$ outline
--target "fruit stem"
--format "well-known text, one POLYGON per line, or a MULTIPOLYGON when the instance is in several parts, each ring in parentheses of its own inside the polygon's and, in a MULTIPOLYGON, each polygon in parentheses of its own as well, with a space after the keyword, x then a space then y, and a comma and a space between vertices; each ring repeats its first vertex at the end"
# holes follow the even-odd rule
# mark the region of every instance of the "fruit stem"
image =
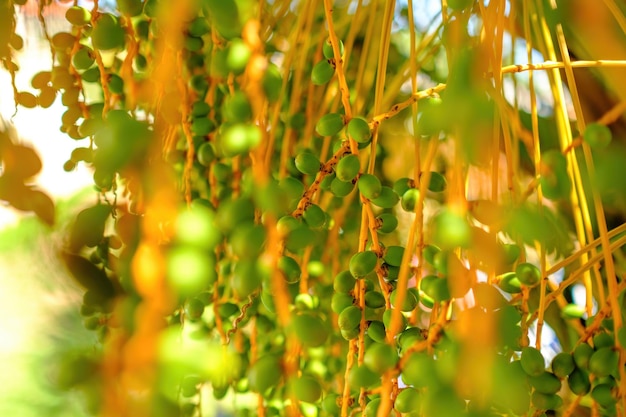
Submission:
POLYGON ((342 58, 338 39, 335 30, 332 16, 333 10, 333 4, 332 0, 324 0, 324 7, 326 19, 328 27, 329 37, 333 50, 334 58, 335 60, 336 72, 341 93, 341 99, 345 112, 346 122, 352 118, 352 113, 350 101, 350 95, 349 88, 347 84, 343 67, 344 63, 342 58))

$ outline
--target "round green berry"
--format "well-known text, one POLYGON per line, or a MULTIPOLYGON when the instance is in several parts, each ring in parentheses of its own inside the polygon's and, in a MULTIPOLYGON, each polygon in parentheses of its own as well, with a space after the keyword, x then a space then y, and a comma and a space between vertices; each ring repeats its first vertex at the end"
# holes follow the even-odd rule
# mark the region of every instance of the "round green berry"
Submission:
POLYGON ((319 171, 321 167, 321 164, 319 160, 316 156, 309 152, 301 152, 296 156, 295 161, 295 165, 298 170, 302 173, 306 175, 316 175, 319 171))
POLYGON ((338 133, 343 128, 344 124, 344 119, 342 115, 337 113, 330 113, 321 117, 317 123, 315 127, 315 131, 321 136, 332 136, 338 133))
POLYGON ((368 122, 364 119, 359 117, 355 117, 350 120, 347 125, 347 130, 348 136, 355 140, 356 142, 361 143, 368 143, 371 137, 371 131, 368 122))
POLYGON ((365 251, 354 254, 350 259, 349 266, 350 271, 355 278, 360 278, 364 277, 370 273, 375 269, 378 259, 376 253, 372 251, 365 251))
POLYGON ((280 381, 281 377, 281 366, 279 358, 274 355, 269 354, 259 358, 256 362, 251 365, 248 371, 247 377, 251 390, 258 393, 262 393, 266 391, 270 388, 277 385, 280 381))
POLYGON ((541 375, 544 371, 545 367, 545 363, 544 358, 540 351, 533 347, 524 347, 522 350, 521 359, 520 359, 522 368, 527 375, 532 376, 537 376, 541 375))
POLYGON ((395 400, 394 405, 395 410, 401 413, 406 413, 419 412, 421 405, 421 393, 416 389, 412 387, 406 387, 399 392, 395 400))
POLYGON ((370 308, 375 309, 385 306, 385 299, 382 293, 377 291, 373 290, 365 292, 365 305, 370 308))
POLYGON ((438 172, 434 171, 430 173, 430 179, 428 189, 433 192, 442 192, 446 189, 447 185, 446 179, 443 175, 438 172))
POLYGON ((375 320, 370 322, 367 329, 367 333, 372 340, 379 343, 384 343, 386 339, 386 332, 385 327, 382 321, 375 320))
POLYGON ((354 300, 353 296, 347 293, 333 293, 331 300, 331 310, 337 314, 340 314, 343 310, 353 305, 355 300, 354 300))
POLYGON ((356 176, 359 172, 360 168, 360 162, 358 156, 352 154, 348 154, 341 159, 337 164, 335 168, 336 178, 340 180, 345 182, 352 181, 356 176))
POLYGON ((314 229, 322 227, 326 222, 326 213, 317 205, 312 203, 308 205, 303 214, 303 218, 306 223, 310 227, 314 229))
POLYGON ((545 394, 556 394, 561 388, 561 381, 555 375, 549 372, 545 371, 537 376, 532 376, 528 378, 529 383, 535 388, 535 390, 545 394))
POLYGON ((330 191, 337 197, 344 197, 351 193, 354 188, 354 184, 350 181, 342 181, 337 178, 333 178, 331 182, 330 187, 330 191))
POLYGON ((596 149, 602 149, 607 147, 611 143, 612 139, 612 135, 611 131, 607 126, 597 123, 591 123, 587 125, 585 130, 583 134, 583 139, 588 143, 591 148, 596 149))
POLYGON ((617 351, 612 347, 603 347, 594 352, 589 359, 589 371, 599 377, 606 377, 618 369, 619 355, 617 351))
POLYGON ((379 179, 375 176, 371 174, 363 174, 359 176, 357 184, 359 190, 364 197, 370 200, 374 199, 380 196, 382 189, 382 185, 379 179))
POLYGON ((579 395, 585 395, 590 391, 591 387, 589 376, 584 370, 577 368, 576 367, 568 377, 568 385, 570 389, 574 394, 579 395))
POLYGON ((301 269, 299 265, 295 259, 291 257, 284 255, 279 259, 278 264, 278 268, 282 273, 286 281, 290 283, 297 283, 300 279, 301 273, 301 269))
POLYGON ((571 354, 566 352, 559 352, 553 359, 551 365, 552 371, 557 377, 561 378, 565 378, 573 372, 575 368, 575 364, 573 358, 571 354))
POLYGON ((346 270, 339 273, 335 278, 333 282, 333 287, 336 292, 347 294, 353 290, 356 282, 356 279, 353 277, 351 272, 346 270))
MULTIPOLYGON (((334 53, 330 39, 328 39, 324 42, 323 47, 323 54, 326 59, 334 59, 334 53)), ((338 42, 339 42, 340 55, 343 56, 344 52, 344 47, 343 43, 340 39, 338 42)))
POLYGON ((289 387, 297 399, 304 402, 313 403, 317 401, 322 396, 322 389, 320 384, 314 377, 307 375, 302 375, 304 376, 296 377, 289 381, 289 387))
POLYGON ((402 196, 401 205, 404 210, 408 212, 414 212, 415 208, 417 205, 419 200, 420 194, 419 190, 415 188, 409 188, 402 196))
POLYGON ((311 74, 311 82, 315 85, 322 85, 327 83, 331 80, 334 75, 335 69, 328 61, 323 60, 314 65, 311 74))
POLYGON ((390 213, 383 213, 376 218, 379 224, 378 231, 379 233, 386 234, 393 232, 397 228, 398 224, 397 218, 394 214, 390 213))
POLYGON ((521 263, 517 265, 515 272, 520 282, 525 285, 530 286, 535 286, 540 282, 541 278, 541 273, 539 269, 534 265, 530 263, 521 263))
POLYGON ((205 142, 197 149, 197 154, 198 162, 205 167, 209 167, 214 160, 215 160, 216 156, 215 148, 213 144, 209 142, 205 142))
POLYGON ((396 301, 398 290, 396 289, 391 292, 390 297, 391 304, 396 308, 398 308, 402 311, 409 312, 416 308, 418 302, 413 292, 407 291, 404 299, 402 305, 397 305, 396 301))
POLYGON ((397 204, 400 199, 397 193, 390 187, 386 186, 382 186, 381 192, 379 196, 371 200, 373 204, 381 208, 393 208, 397 204))
POLYGON ((323 345, 326 341, 328 339, 329 333, 328 327, 322 319, 315 315, 306 313, 296 315, 292 320, 291 327, 299 341, 306 347, 317 347, 323 345))
POLYGON ((358 306, 350 305, 341 312, 338 317, 338 325, 341 330, 350 330, 354 329, 358 327, 361 319, 361 310, 358 306))
POLYGON ((396 366, 399 358, 396 348, 384 343, 377 343, 375 342, 366 349, 363 363, 370 369, 379 375, 381 375, 388 370, 396 366))

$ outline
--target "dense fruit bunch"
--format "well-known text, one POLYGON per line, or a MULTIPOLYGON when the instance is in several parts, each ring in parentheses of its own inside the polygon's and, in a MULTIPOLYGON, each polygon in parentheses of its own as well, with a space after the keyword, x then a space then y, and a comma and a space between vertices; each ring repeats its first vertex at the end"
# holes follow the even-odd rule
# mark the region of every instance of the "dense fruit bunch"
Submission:
MULTIPOLYGON (((70 172, 80 163, 91 167, 99 202, 78 212, 61 254, 68 271, 85 290, 81 311, 86 329, 98 331, 101 355, 61 363, 62 386, 84 388, 92 407, 106 415, 121 415, 131 408, 136 415, 203 416, 211 406, 233 408, 236 415, 377 416, 538 416, 590 403, 597 415, 622 415, 624 364, 622 314, 623 284, 618 282, 610 251, 624 243, 619 230, 607 231, 579 213, 580 193, 590 187, 575 155, 576 143, 595 153, 612 145, 609 127, 589 123, 578 142, 561 125, 558 150, 504 117, 518 112, 494 86, 487 69, 499 66, 489 44, 501 30, 496 8, 471 1, 448 1, 440 28, 417 27, 411 10, 391 8, 383 15, 374 2, 259 2, 252 0, 118 0, 116 10, 67 6, 67 30, 50 35, 53 66, 32 78, 33 93, 15 90, 17 105, 49 107, 58 97, 65 108, 60 129, 78 143, 64 167, 70 172), (556 331, 561 352, 550 358, 535 335, 548 325, 556 331), (600 303, 594 312, 591 295, 584 307, 572 301, 572 287, 580 280, 600 303), (390 36, 393 21, 401 23, 408 38, 390 36), (102 371, 85 377, 77 362, 102 371), (576 225, 578 252, 572 242, 569 223, 576 225), (417 90, 417 79, 432 82, 432 88, 417 90), (413 51, 415 29, 421 30, 422 42, 413 51), (507 176, 497 174, 506 159, 507 176)), ((28 147, 0 146, 3 165, 2 192, 39 171, 28 147), (14 164, 14 153, 30 163, 14 164)), ((534 31, 546 22, 533 18, 533 31, 550 37, 550 31, 534 31)), ((603 190, 593 200, 600 209, 603 190)))

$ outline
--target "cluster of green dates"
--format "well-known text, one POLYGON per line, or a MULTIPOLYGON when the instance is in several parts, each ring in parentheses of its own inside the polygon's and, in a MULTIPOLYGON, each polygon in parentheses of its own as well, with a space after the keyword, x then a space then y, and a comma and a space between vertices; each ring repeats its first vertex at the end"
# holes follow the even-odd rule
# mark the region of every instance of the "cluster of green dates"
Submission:
MULTIPOLYGON (((331 81, 335 73, 335 58, 333 49, 329 39, 323 45, 322 51, 323 53, 324 59, 316 63, 313 67, 311 74, 311 82, 315 85, 324 85, 331 81)), ((339 40, 340 60, 343 55, 344 51, 343 42, 339 40)))
POLYGON ((570 392, 577 396, 584 396, 589 395, 593 401, 599 405, 601 416, 612 416, 617 415, 616 406, 620 374, 619 369, 619 352, 615 345, 615 340, 611 333, 601 331, 590 339, 591 345, 583 342, 577 345, 572 352, 560 352, 551 360, 551 371, 545 370, 545 360, 541 352, 532 347, 526 347, 522 349, 519 361, 512 362, 512 366, 519 366, 519 375, 526 374, 526 391, 532 387, 531 403, 537 410, 559 410, 563 404, 563 399, 558 395, 562 390, 562 385, 566 382, 570 392))
MULTIPOLYGON (((542 278, 537 266, 519 261, 520 246, 496 241, 501 260, 495 286, 473 282, 458 250, 462 249, 487 265, 489 255, 479 254, 476 243, 489 240, 464 211, 449 207, 437 211, 430 222, 422 255, 424 277, 407 289, 400 304, 397 279, 403 262, 416 263, 396 236, 401 212, 417 213, 426 198, 445 202, 446 176, 435 170, 393 181, 367 169, 368 152, 356 152, 372 146, 372 122, 362 116, 348 117, 339 110, 323 114, 311 126, 317 137, 288 149, 285 175, 272 173, 260 182, 255 169, 267 156, 256 152, 273 135, 276 149, 266 162, 277 165, 286 130, 304 132, 304 113, 279 116, 267 130, 258 119, 289 95, 292 81, 268 58, 259 79, 260 97, 247 86, 251 60, 256 52, 241 31, 250 13, 239 0, 204 0, 193 4, 199 8, 180 33, 167 35, 160 26, 159 0, 118 0, 118 13, 92 12, 75 4, 65 14, 73 30, 55 34, 51 39, 55 54, 53 68, 35 75, 31 84, 39 93, 20 92, 17 99, 23 107, 51 107, 58 94, 67 110, 62 117, 62 130, 75 140, 89 139, 90 144, 75 148, 64 168, 69 171, 82 162, 94 168, 94 185, 104 194, 115 190, 119 178, 133 201, 140 179, 129 174, 147 168, 151 147, 170 126, 175 131, 173 145, 165 159, 173 165, 176 185, 190 197, 163 228, 171 239, 162 242, 167 289, 175 299, 158 352, 159 392, 163 415, 197 416, 207 385, 215 400, 253 393, 263 397, 266 416, 287 415, 285 399, 297 399, 305 416, 339 416, 344 401, 343 376, 347 378, 350 413, 375 416, 381 403, 380 388, 387 378, 398 378, 390 400, 398 415, 431 417, 525 415, 531 406, 540 411, 560 409, 563 380, 574 395, 590 395, 608 417, 615 411, 619 357, 610 334, 601 333, 567 353, 556 355, 548 372, 540 351, 520 346, 522 314, 505 298, 538 286, 542 278), (463 347, 453 331, 441 330, 427 350, 413 351, 430 336, 426 327, 431 312, 454 298, 461 299, 471 290, 480 305, 493 312, 500 339, 493 367, 493 392, 487 402, 466 398, 456 389, 463 347), (181 101, 181 82, 165 83, 157 105, 137 92, 151 89, 160 39, 183 57, 182 79, 188 102, 181 101), (367 203, 369 232, 376 234, 378 245, 369 242, 358 252, 361 213, 367 203), (362 335, 364 351, 345 376, 349 345, 362 335), (389 340, 392 315, 400 318, 395 339, 389 340), (277 290, 285 289, 288 305, 278 305, 277 290), (279 324, 281 309, 289 313, 286 328, 279 324), (293 340, 300 350, 294 364, 292 346, 293 340), (121 77, 130 64, 133 75, 121 77), (521 350, 519 361, 510 359, 521 350)), ((81 210, 72 226, 63 258, 69 272, 85 290, 81 311, 86 329, 97 331, 102 341, 115 326, 135 331, 137 307, 142 303, 142 288, 136 288, 131 265, 142 235, 140 203, 126 210, 102 197, 101 203, 81 210)), ((555 152, 544 154, 540 183, 545 196, 555 199, 566 198, 571 190, 565 156, 555 152)), ((341 40, 336 52, 328 39, 321 46, 322 58, 312 66, 310 81, 321 87, 331 82, 344 52, 341 40)), ((424 103, 419 132, 430 137, 447 128, 447 116, 441 100, 433 97, 424 103)), ((610 143, 610 131, 590 124, 584 140, 600 150, 610 143)), ((256 415, 257 400, 238 406, 237 415, 256 415)), ((454 11, 469 7, 465 0, 448 4, 454 11)), ((385 152, 377 143, 376 156, 385 152)))

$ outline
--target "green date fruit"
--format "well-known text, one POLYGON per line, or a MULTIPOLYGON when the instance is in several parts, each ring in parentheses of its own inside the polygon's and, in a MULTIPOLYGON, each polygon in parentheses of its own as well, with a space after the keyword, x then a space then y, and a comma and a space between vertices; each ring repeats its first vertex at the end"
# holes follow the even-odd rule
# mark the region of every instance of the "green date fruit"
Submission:
POLYGON ((612 392, 613 390, 611 386, 607 384, 597 384, 591 392, 591 397, 599 404, 604 407, 608 407, 616 403, 617 400, 615 395, 612 392))
POLYGON ((247 44, 242 40, 237 38, 232 40, 229 45, 228 50, 226 61, 228 67, 234 74, 238 75, 244 72, 245 69, 252 54, 252 52, 247 44))
POLYGON ((301 273, 301 269, 298 263, 294 258, 284 255, 278 260, 278 269, 282 272, 283 276, 288 283, 297 283, 300 279, 301 273))
POLYGON ((345 330, 352 330, 358 327, 361 319, 361 310, 358 306, 350 305, 341 312, 338 317, 338 325, 340 329, 345 330))
POLYGON ((419 412, 422 402, 421 398, 422 394, 417 389, 410 387, 406 387, 400 391, 396 397, 394 404, 395 410, 401 413, 419 412))
POLYGON ((553 374, 545 371, 537 376, 528 377, 530 383, 535 389, 537 391, 546 394, 556 394, 560 390, 561 386, 561 381, 553 374))
POLYGON ((587 369, 589 365, 590 358, 594 352, 592 347, 586 343, 582 343, 575 348, 573 352, 573 358, 575 363, 578 368, 583 369, 587 369))
POLYGON ((432 386, 438 383, 437 378, 437 374, 435 366, 435 362, 433 358, 425 353, 419 352, 421 353, 413 353, 404 363, 402 370, 402 379, 405 384, 411 385, 416 388, 420 388, 432 386))
POLYGON ((316 402, 322 396, 322 389, 319 382, 314 377, 307 375, 302 375, 302 376, 291 379, 288 384, 290 389, 298 400, 310 403, 316 402))
POLYGON ((371 131, 368 123, 365 119, 358 117, 354 117, 348 122, 347 126, 347 130, 348 136, 355 140, 358 143, 368 143, 371 137, 371 131))
POLYGON ((348 381, 352 389, 358 390, 362 388, 370 388, 375 386, 380 383, 380 376, 375 373, 368 367, 364 365, 358 366, 358 365, 353 367, 350 371, 348 381))
POLYGON ((182 296, 193 295, 207 288, 215 282, 216 278, 215 266, 214 262, 203 250, 190 247, 179 247, 170 251, 167 258, 167 273, 168 281, 174 290, 182 296))
POLYGON ((336 178, 340 180, 345 182, 352 181, 356 176, 359 172, 360 168, 360 162, 358 156, 352 154, 348 154, 341 159, 337 164, 335 168, 336 178))
POLYGON ((327 60, 323 60, 314 65, 311 74, 311 82, 315 85, 322 85, 327 83, 334 77, 335 69, 327 60))
POLYGON ((398 308, 404 312, 409 312, 413 310, 417 307, 418 302, 413 292, 407 290, 404 300, 402 305, 398 306, 396 302, 397 294, 399 289, 396 289, 391 292, 390 297, 391 304, 396 308, 398 308))
POLYGON ((68 8, 65 14, 66 20, 75 26, 83 26, 89 23, 91 19, 91 13, 86 9, 82 7, 78 6, 73 6, 68 8))
POLYGON ((398 225, 398 221, 396 216, 391 213, 383 213, 378 216, 377 219, 380 225, 378 229, 378 233, 387 234, 392 232, 396 229, 398 225))
POLYGON ((337 178, 333 178, 330 185, 330 191, 337 197, 344 197, 348 195, 352 192, 354 188, 354 184, 350 181, 342 181, 337 178))
POLYGON ((319 160, 316 156, 309 152, 301 152, 296 156, 295 161, 295 165, 298 170, 302 173, 306 175, 316 175, 319 171, 321 167, 321 164, 319 160))
POLYGON ((380 375, 392 368, 395 367, 399 359, 396 348, 384 343, 374 343, 367 348, 364 357, 364 364, 371 370, 380 375))
POLYGON ((344 119, 342 115, 338 113, 330 113, 321 117, 317 123, 315 127, 315 131, 321 136, 332 136, 338 133, 343 128, 344 124, 344 119))
POLYGON ((367 333, 370 338, 376 342, 380 343, 384 343, 386 339, 386 330, 384 325, 381 321, 375 320, 370 322, 367 329, 367 333))
POLYGON ((381 208, 385 208, 389 209, 392 208, 399 202, 400 198, 396 192, 390 187, 386 186, 382 186, 381 191, 379 196, 371 200, 373 204, 381 208))
POLYGON ((522 348, 521 360, 520 358, 522 368, 527 375, 532 376, 538 376, 543 374, 545 367, 545 363, 544 358, 540 351, 533 347, 527 347, 522 348))
POLYGON ((307 313, 302 313, 295 316, 291 324, 291 326, 296 336, 305 347, 317 347, 323 345, 329 337, 329 331, 327 326, 321 318, 315 315, 307 313))
POLYGON ((461 213, 448 209, 443 209, 436 214, 432 222, 433 232, 433 243, 442 249, 453 249, 458 247, 467 248, 471 243, 471 229, 465 216, 461 213))
POLYGON ((333 282, 333 287, 336 292, 340 293, 347 294, 353 290, 356 282, 356 279, 353 277, 351 272, 346 270, 341 272, 337 274, 333 282))
POLYGON ((367 403, 363 413, 363 417, 375 417, 378 415, 378 411, 380 406, 380 402, 381 402, 380 398, 374 398, 374 399, 367 403))
POLYGON ((390 265, 395 266, 400 266, 404 255, 405 249, 403 246, 388 246, 385 250, 383 257, 384 262, 390 265))
POLYGON ((498 286, 505 292, 512 294, 521 292, 521 283, 518 278, 515 272, 509 272, 499 276, 498 286))
POLYGON ((579 395, 584 395, 588 393, 591 389, 591 385, 589 375, 583 370, 577 368, 568 376, 568 385, 570 389, 574 394, 579 395))
POLYGON ((606 332, 600 332, 593 336, 593 344, 594 348, 596 351, 602 348, 606 347, 610 347, 614 346, 614 339, 612 335, 606 332))
POLYGON ((365 305, 370 308, 375 309, 385 306, 385 300, 383 294, 377 291, 374 290, 365 292, 365 305))
POLYGON ((125 44, 125 31, 120 25, 117 18, 113 15, 108 13, 104 13, 99 16, 94 25, 91 35, 92 44, 95 49, 102 50, 104 51, 123 48, 125 44))
POLYGON ((117 6, 119 11, 124 15, 132 17, 137 16, 142 13, 143 9, 143 5, 142 0, 117 0, 117 6))
POLYGON ((351 259, 350 258, 349 267, 350 271, 355 278, 360 278, 364 277, 373 271, 376 267, 378 260, 376 253, 372 251, 364 251, 354 254, 351 259))
POLYGON ((523 284, 529 286, 535 286, 540 282, 541 278, 541 273, 539 269, 534 265, 530 263, 521 263, 517 265, 515 272, 519 281, 523 284))
POLYGON ((197 150, 197 155, 198 161, 201 165, 205 167, 209 167, 216 158, 216 153, 215 148, 213 144, 209 142, 204 142, 197 150))
MULTIPOLYGON (((389 328, 391 324, 392 316, 394 310, 397 310, 394 308, 390 308, 392 309, 387 309, 383 314, 383 323, 385 327, 385 328, 389 328)), ((398 332, 403 332, 406 327, 408 323, 408 321, 406 317, 401 313, 400 314, 400 325, 398 329, 398 332)))
MULTIPOLYGON (((328 39, 324 42, 323 47, 323 54, 326 59, 333 59, 334 57, 334 53, 330 39, 328 39)), ((340 56, 343 56, 344 52, 344 46, 342 41, 338 40, 339 44, 340 56)))
POLYGON ((551 365, 552 371, 556 376, 560 378, 564 378, 571 374, 575 369, 575 365, 574 360, 571 354, 566 352, 561 352, 553 358, 551 365))
POLYGON ((77 51, 74 54, 72 58, 72 63, 76 69, 81 70, 85 70, 89 68, 94 64, 95 60, 95 56, 93 50, 85 45, 81 45, 77 51))
POLYGON ((617 351, 612 347, 603 347, 594 352, 589 359, 588 367, 590 372, 598 377, 604 377, 609 375, 618 369, 619 357, 618 351, 617 351))
POLYGON ((341 411, 339 404, 339 402, 341 399, 339 395, 332 393, 328 393, 322 401, 322 409, 330 415, 339 415, 341 411))
POLYGON ((247 122, 251 120, 253 114, 251 105, 247 96, 243 91, 237 91, 231 96, 227 97, 224 101, 222 108, 222 112, 224 119, 231 122, 240 123, 247 122))
POLYGON ((370 200, 374 199, 380 196, 382 189, 382 185, 379 179, 375 175, 365 173, 359 176, 357 186, 362 195, 366 198, 370 200))
POLYGON ((282 375, 281 371, 281 364, 279 358, 274 355, 269 354, 262 356, 250 366, 247 376, 251 390, 258 393, 262 393, 275 386, 279 383, 282 375))
POLYGON ((185 304, 184 308, 186 317, 192 320, 198 320, 202 317, 205 307, 204 303, 199 299, 194 297, 188 300, 185 304))
POLYGON ((306 223, 310 228, 315 229, 321 228, 326 222, 326 213, 317 205, 312 203, 308 205, 303 214, 303 218, 306 223))
POLYGON ((258 126, 251 124, 245 124, 239 123, 234 125, 229 126, 224 129, 220 129, 219 141, 218 143, 224 156, 231 157, 247 153, 261 143, 263 135, 261 130, 258 126))
POLYGON ((606 126, 598 123, 591 123, 587 125, 583 134, 583 139, 588 143, 591 148, 596 149, 604 149, 611 143, 612 139, 612 133, 610 129, 606 126))
POLYGON ((567 170, 567 161, 564 155, 559 150, 550 150, 541 155, 541 169, 540 184, 543 195, 547 198, 553 200, 565 199, 569 197, 570 192, 572 185, 567 170))
POLYGON ((353 296, 346 293, 334 293, 331 299, 331 310, 337 314, 340 314, 343 310, 353 305, 355 300, 354 300, 353 296))
POLYGON ((563 401, 561 397, 555 394, 545 394, 538 391, 534 391, 532 395, 531 400, 533 404, 537 409, 542 410, 555 410, 559 409, 562 405, 563 401))
POLYGON ((459 11, 468 8, 473 5, 474 1, 472 0, 448 0, 447 4, 449 8, 459 11))
POLYGON ((401 201, 401 205, 404 210, 408 212, 414 212, 417 205, 420 197, 420 193, 418 189, 414 188, 409 188, 402 196, 401 201))

